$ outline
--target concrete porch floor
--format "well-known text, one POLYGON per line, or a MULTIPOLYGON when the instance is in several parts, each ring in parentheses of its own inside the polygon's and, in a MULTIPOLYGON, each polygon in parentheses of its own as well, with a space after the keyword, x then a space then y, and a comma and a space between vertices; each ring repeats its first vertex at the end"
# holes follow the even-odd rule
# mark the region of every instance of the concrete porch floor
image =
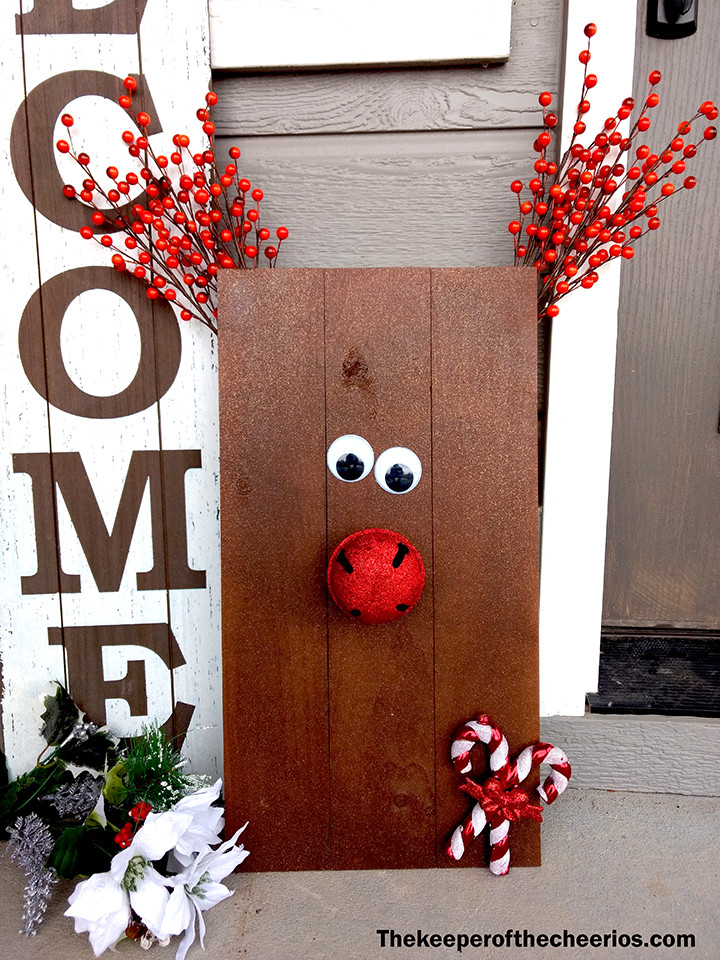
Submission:
MULTIPOLYGON (((484 869, 273 874, 236 874, 230 881, 236 895, 209 911, 205 954, 195 945, 187 960, 246 960, 373 960, 463 957, 504 960, 558 955, 564 958, 632 958, 712 960, 720 959, 720 798, 569 789, 544 815, 542 868, 512 870, 506 878, 496 878, 484 869), (538 934, 640 935, 643 946, 577 946, 572 947, 470 946, 459 952, 456 946, 381 947, 377 929, 404 934, 505 934, 509 930, 538 934), (652 935, 694 934, 695 947, 649 946, 652 935)), ((93 955, 86 935, 74 935, 72 921, 62 915, 71 884, 57 885, 47 916, 35 938, 19 937, 24 878, 4 850, 0 860, 0 960, 90 960, 93 955)), ((138 945, 124 940, 117 949, 119 958, 145 957, 138 945)), ((178 940, 168 948, 153 947, 150 958, 173 960, 178 940)))

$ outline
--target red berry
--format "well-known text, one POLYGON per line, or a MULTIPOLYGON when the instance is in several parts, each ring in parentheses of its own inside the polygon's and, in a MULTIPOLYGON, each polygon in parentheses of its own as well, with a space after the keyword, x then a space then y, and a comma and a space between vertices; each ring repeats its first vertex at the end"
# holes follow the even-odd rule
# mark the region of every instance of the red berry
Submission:
POLYGON ((263 198, 264 195, 262 189, 257 188, 253 190, 251 195, 253 200, 260 202, 263 198))
POLYGON ((93 236, 93 232, 91 228, 87 226, 83 226, 79 231, 82 238, 87 239, 91 239, 93 236))
POLYGON ((210 136, 214 134, 215 130, 215 125, 212 121, 207 121, 202 125, 203 132, 210 136))
POLYGON ((687 189, 692 189, 696 186, 697 182, 696 177, 690 176, 684 179, 684 187, 687 189))
POLYGON ((208 105, 213 106, 218 103, 218 96, 213 92, 208 92, 205 97, 205 100, 208 105))
POLYGON ((656 85, 660 82, 662 78, 662 73, 658 70, 654 70, 648 75, 648 80, 651 85, 656 85))
POLYGON ((188 321, 192 318, 192 314, 186 309, 182 309, 180 315, 182 320, 187 321, 188 321))
POLYGON ((511 221, 508 225, 508 229, 511 234, 518 234, 521 229, 521 224, 517 221, 511 221))
POLYGON ((287 228, 283 226, 277 228, 276 235, 280 241, 287 239, 289 232, 287 228))
POLYGON ((71 127, 74 123, 74 119, 71 114, 66 113, 61 116, 61 123, 67 127, 71 127))
POLYGON ((666 183, 661 187, 661 192, 663 196, 670 196, 674 192, 675 188, 672 183, 666 183))
POLYGON ((238 159, 241 155, 241 149, 236 146, 232 146, 229 151, 229 155, 234 159, 238 159))
POLYGON ((585 79, 585 83, 586 87, 590 89, 594 88, 597 84, 598 80, 597 76, 594 74, 588 74, 585 79))
POLYGON ((519 180, 515 180, 510 184, 510 188, 512 192, 518 194, 522 191, 523 187, 523 183, 519 180))
POLYGON ((69 143, 63 139, 57 141, 56 145, 56 149, 61 153, 65 154, 69 152, 70 148, 69 143))
POLYGON ((540 94, 538 98, 538 102, 544 107, 549 106, 552 102, 552 96, 549 92, 545 91, 540 94))
POLYGON ((129 109, 132 102, 130 96, 124 94, 118 97, 118 102, 121 107, 125 109, 129 109))
POLYGON ((63 192, 64 196, 71 199, 75 197, 76 193, 74 186, 70 185, 65 185, 63 188, 63 192))
POLYGON ((704 131, 703 136, 705 140, 709 141, 715 139, 717 136, 717 128, 713 126, 708 126, 704 131))
POLYGON ((589 62, 591 58, 591 54, 589 50, 582 50, 578 57, 580 63, 585 64, 589 62))
POLYGON ((595 35, 597 31, 597 27, 595 23, 590 22, 585 26, 584 31, 585 35, 589 38, 591 38, 595 35))
POLYGON ((131 92, 137 90, 137 81, 131 76, 127 76, 123 82, 125 89, 131 92))
POLYGON ((638 129, 643 132, 647 131, 651 127, 651 122, 650 118, 646 116, 641 116, 637 122, 638 129))
POLYGON ((573 127, 574 133, 577 135, 581 135, 585 132, 586 128, 586 124, 582 121, 577 121, 573 127))
POLYGON ((274 246, 269 246, 265 248, 264 253, 268 260, 275 258, 277 255, 277 250, 274 246))
POLYGON ((654 108, 658 105, 660 99, 658 94, 652 92, 647 98, 646 102, 646 106, 651 109, 654 108))
POLYGON ((145 112, 138 113, 136 119, 139 126, 146 127, 150 124, 150 116, 145 112))
POLYGON ((650 230, 655 230, 659 228, 661 222, 659 218, 653 216, 648 222, 648 226, 650 230))
POLYGON ((626 259, 633 259, 635 252, 633 248, 629 246, 622 247, 622 257, 626 259))

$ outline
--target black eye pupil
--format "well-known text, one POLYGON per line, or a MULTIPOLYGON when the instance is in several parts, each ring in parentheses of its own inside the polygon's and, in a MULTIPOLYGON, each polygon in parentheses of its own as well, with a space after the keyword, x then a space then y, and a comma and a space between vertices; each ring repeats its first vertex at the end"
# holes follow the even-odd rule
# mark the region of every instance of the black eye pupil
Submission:
POLYGON ((412 471, 406 466, 402 464, 395 464, 386 471, 385 480, 389 489, 396 492, 403 492, 409 489, 413 482, 414 477, 412 471))
POLYGON ((337 472, 341 479, 348 481, 358 480, 362 477, 364 470, 364 462, 355 453, 347 453, 338 458, 336 465, 337 472))

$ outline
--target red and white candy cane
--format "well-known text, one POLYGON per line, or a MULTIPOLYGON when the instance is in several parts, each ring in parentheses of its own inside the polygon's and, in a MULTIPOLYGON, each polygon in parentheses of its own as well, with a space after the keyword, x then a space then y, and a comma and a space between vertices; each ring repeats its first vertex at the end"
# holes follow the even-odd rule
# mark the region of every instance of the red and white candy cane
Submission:
POLYGON ((527 793, 516 786, 529 775, 531 770, 543 763, 551 764, 551 773, 537 791, 540 798, 548 804, 553 802, 565 789, 571 774, 570 765, 564 752, 548 743, 538 743, 524 749, 514 761, 510 761, 507 739, 485 714, 467 723, 456 732, 451 749, 451 758, 457 772, 466 775, 472 770, 470 752, 477 742, 488 746, 492 775, 481 785, 467 779, 461 788, 476 798, 477 802, 466 819, 454 831, 445 849, 452 859, 459 860, 464 853, 466 844, 480 834, 489 822, 490 844, 490 871, 497 875, 504 875, 509 871, 510 856, 508 835, 510 822, 525 817, 541 820, 541 807, 531 804, 527 793))

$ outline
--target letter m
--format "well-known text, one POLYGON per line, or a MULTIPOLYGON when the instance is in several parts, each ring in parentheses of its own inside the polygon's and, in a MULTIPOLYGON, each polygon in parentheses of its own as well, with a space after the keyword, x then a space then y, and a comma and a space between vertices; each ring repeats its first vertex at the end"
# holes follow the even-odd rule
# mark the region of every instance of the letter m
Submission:
POLYGON ((137 588, 141 590, 204 588, 206 583, 205 571, 189 569, 187 558, 187 530, 185 488, 185 472, 201 467, 201 452, 197 450, 133 451, 112 528, 108 531, 80 454, 76 452, 17 454, 13 456, 14 471, 31 475, 38 567, 36 574, 21 577, 22 594, 77 593, 81 591, 80 576, 62 571, 57 522, 57 491, 61 495, 99 591, 112 592, 119 590, 145 490, 149 483, 153 556, 153 569, 136 574, 137 588))

